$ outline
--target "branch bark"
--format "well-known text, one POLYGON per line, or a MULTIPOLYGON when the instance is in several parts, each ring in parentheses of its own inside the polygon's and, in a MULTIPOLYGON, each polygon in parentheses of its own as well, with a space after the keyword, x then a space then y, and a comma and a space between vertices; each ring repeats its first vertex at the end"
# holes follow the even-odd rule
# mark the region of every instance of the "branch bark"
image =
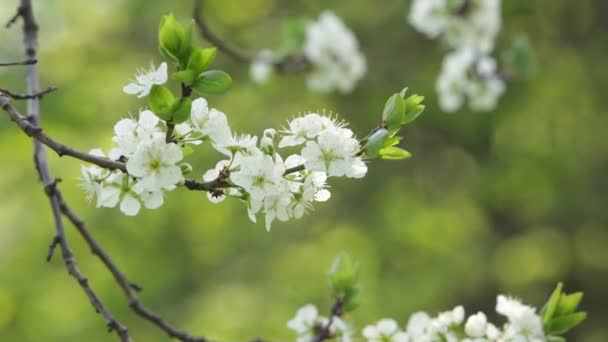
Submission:
POLYGON ((12 66, 29 65, 36 64, 37 62, 37 60, 33 59, 27 59, 29 60, 14 62, 0 62, 0 67, 12 66))
POLYGON ((30 94, 22 94, 13 92, 7 89, 1 88, 0 89, 0 93, 3 93, 16 100, 23 100, 37 98, 41 99, 41 98, 57 89, 58 88, 52 86, 36 93, 30 94))
MULTIPOLYGON (((121 341, 127 342, 131 341, 127 328, 117 321, 90 286, 87 278, 79 269, 66 237, 60 209, 60 193, 56 186, 56 181, 52 178, 43 144, 38 140, 34 138, 34 159, 36 168, 50 202, 55 226, 55 235, 49 249, 49 257, 56 246, 61 248, 62 256, 68 272, 78 283, 95 309, 104 317, 109 331, 115 331, 119 337, 121 341)), ((38 26, 35 20, 30 0, 22 0, 15 16, 9 23, 14 23, 20 16, 23 21, 24 41, 28 60, 36 60, 38 26)), ((26 81, 29 94, 35 94, 40 92, 39 80, 37 66, 29 63, 26 73, 26 81)), ((28 98, 27 107, 33 126, 40 127, 39 97, 28 98)))

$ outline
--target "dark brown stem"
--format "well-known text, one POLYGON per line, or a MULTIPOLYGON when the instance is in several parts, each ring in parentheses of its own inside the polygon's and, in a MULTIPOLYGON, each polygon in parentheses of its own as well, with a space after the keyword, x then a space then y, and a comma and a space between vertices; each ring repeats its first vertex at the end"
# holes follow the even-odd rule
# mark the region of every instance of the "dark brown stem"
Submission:
POLYGON ((13 92, 7 89, 1 88, 0 89, 0 93, 3 93, 16 100, 24 100, 37 98, 40 99, 49 93, 53 92, 53 91, 57 90, 57 87, 51 86, 37 93, 29 94, 22 94, 13 92))
POLYGON ((319 327, 317 334, 315 337, 314 342, 321 342, 325 340, 333 337, 331 333, 331 327, 334 321, 334 317, 341 317, 343 314, 343 307, 344 303, 342 297, 338 296, 333 303, 327 323, 323 326, 319 327))
POLYGON ((27 59, 29 60, 14 62, 0 62, 0 67, 13 66, 18 66, 36 64, 37 62, 37 60, 33 59, 27 59))

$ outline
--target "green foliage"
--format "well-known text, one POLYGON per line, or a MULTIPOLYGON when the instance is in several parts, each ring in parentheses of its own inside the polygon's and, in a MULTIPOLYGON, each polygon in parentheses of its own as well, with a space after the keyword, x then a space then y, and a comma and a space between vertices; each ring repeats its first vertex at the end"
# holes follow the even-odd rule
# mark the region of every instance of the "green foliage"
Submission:
POLYGON ((540 313, 543 321, 545 332, 550 335, 563 335, 581 323, 587 317, 587 313, 582 311, 577 311, 579 305, 583 296, 583 292, 576 292, 571 294, 567 294, 562 291, 563 284, 558 282, 558 284, 547 302, 540 313))
POLYGON ((307 18, 291 18, 283 21, 281 33, 281 45, 278 50, 278 55, 285 55, 301 51, 304 45, 306 37, 306 24, 308 20, 307 18))
POLYGON ((512 37, 509 47, 502 52, 501 59, 504 68, 515 77, 527 79, 531 78, 536 72, 537 66, 537 62, 527 36, 523 34, 519 34, 512 37))
POLYGON ((162 119, 166 121, 170 121, 172 117, 172 113, 174 109, 176 102, 175 98, 171 91, 167 88, 163 86, 159 85, 153 85, 153 86, 148 97, 148 102, 151 110, 155 113, 162 119))
POLYGON ((192 48, 192 35, 193 23, 191 23, 186 27, 180 24, 175 18, 173 14, 162 16, 158 34, 160 50, 161 52, 166 58, 175 62, 180 66, 184 66, 187 64, 192 48))
POLYGON ((328 275, 329 287, 334 297, 341 298, 343 307, 346 312, 354 310, 358 306, 360 290, 359 285, 359 273, 360 267, 359 263, 353 260, 351 256, 345 253, 341 253, 334 259, 328 275))
POLYGON ((389 97, 383 110, 382 117, 382 126, 376 129, 367 137, 362 140, 366 157, 371 159, 378 158, 385 160, 403 160, 411 157, 410 152, 396 146, 403 138, 397 135, 403 126, 412 122, 424 111, 425 107, 423 104, 424 97, 415 94, 405 98, 407 87, 399 93, 396 93, 389 97))
POLYGON ((232 83, 232 78, 225 72, 218 70, 210 70, 200 74, 196 79, 192 85, 193 89, 202 94, 220 94, 226 92, 230 87, 232 83))

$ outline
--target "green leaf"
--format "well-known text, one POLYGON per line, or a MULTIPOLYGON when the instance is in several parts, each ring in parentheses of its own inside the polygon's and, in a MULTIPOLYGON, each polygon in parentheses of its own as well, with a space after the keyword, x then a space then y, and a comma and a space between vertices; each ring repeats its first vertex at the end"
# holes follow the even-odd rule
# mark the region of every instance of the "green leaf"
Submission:
POLYGON ((192 102, 190 98, 186 97, 181 97, 174 108, 172 115, 172 120, 170 120, 176 124, 181 123, 189 119, 191 112, 191 106, 192 102))
POLYGON ((199 75, 192 85, 193 89, 201 93, 206 94, 219 94, 223 93, 228 90, 231 85, 232 81, 231 77, 226 73, 222 71, 216 70, 209 70, 199 75))
POLYGON ((403 119, 400 124, 404 125, 410 123, 417 119, 418 116, 424 111, 425 107, 422 103, 425 97, 415 94, 408 97, 405 101, 405 113, 403 119))
POLYGON ((158 85, 153 85, 148 98, 150 109, 160 118, 167 121, 171 120, 171 115, 175 103, 175 99, 173 95, 169 89, 165 87, 158 85))
POLYGON ((308 20, 305 18, 296 18, 294 19, 289 19, 285 20, 282 27, 281 38, 281 45, 278 52, 284 55, 293 53, 301 51, 303 47, 306 40, 306 27, 308 20))
POLYGON ((560 297, 559 302, 555 311, 555 316, 561 316, 573 313, 575 312, 583 297, 583 292, 576 292, 568 295, 564 294, 560 297))
POLYGON ((540 313, 543 318, 543 321, 546 325, 554 315, 562 293, 563 284, 560 281, 557 285, 546 304, 544 306, 540 313))
POLYGON ((409 158, 412 156, 411 153, 406 150, 393 146, 389 146, 391 147, 386 147, 380 150, 379 153, 380 158, 384 160, 404 160, 409 158))
POLYGON ((196 73, 191 70, 180 70, 182 71, 178 71, 171 74, 171 79, 175 81, 191 85, 196 77, 196 73))
POLYGON ((391 129, 398 128, 405 119, 406 107, 406 103, 400 93, 396 93, 389 98, 384 108, 382 118, 390 130, 391 129))
MULTIPOLYGON (((187 69, 191 71, 197 75, 205 71, 214 59, 217 52, 216 48, 206 48, 208 49, 195 48, 191 53, 189 57, 187 65, 187 69)), ((191 84, 192 82, 188 83, 191 84)))
MULTIPOLYGON (((402 137, 398 136, 392 136, 386 140, 382 146, 383 148, 397 145, 402 139, 402 137)), ((390 131, 389 134, 390 136, 390 131)))
POLYGON ((537 60, 531 47, 527 36, 523 34, 519 34, 512 37, 510 46, 501 53, 502 64, 511 75, 520 77, 527 79, 531 78, 536 73, 537 65, 537 60))
POLYGON ((172 13, 165 15, 161 19, 159 30, 159 45, 162 54, 167 58, 177 62, 179 58, 182 43, 185 39, 185 31, 182 25, 177 21, 172 13))
POLYGON ((377 157, 380 150, 389 136, 388 130, 384 128, 380 128, 373 133, 369 138, 366 143, 364 147, 366 156, 370 158, 374 158, 377 157))
POLYGON ((335 296, 342 296, 353 292, 355 287, 357 287, 359 272, 359 264, 352 259, 347 253, 340 253, 335 259, 330 269, 328 277, 329 279, 329 286, 335 296))
POLYGON ((175 62, 178 62, 181 67, 185 66, 188 60, 192 46, 192 31, 193 25, 192 21, 187 27, 182 26, 175 18, 172 13, 161 18, 159 29, 159 47, 162 54, 167 58, 175 62))
POLYGON ((343 300, 342 307, 345 312, 349 312, 352 311, 358 307, 360 303, 360 289, 357 285, 351 288, 351 289, 348 293, 344 294, 344 295, 342 299, 343 300))
POLYGON ((553 335, 560 335, 564 334, 585 320, 587 316, 587 312, 578 312, 556 318, 551 321, 548 327, 546 327, 546 332, 553 335))

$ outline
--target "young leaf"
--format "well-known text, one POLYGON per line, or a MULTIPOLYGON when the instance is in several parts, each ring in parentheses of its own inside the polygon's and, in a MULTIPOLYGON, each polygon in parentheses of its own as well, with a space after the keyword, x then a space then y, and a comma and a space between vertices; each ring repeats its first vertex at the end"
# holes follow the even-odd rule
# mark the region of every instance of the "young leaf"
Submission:
POLYGON ((171 120, 171 113, 173 109, 175 103, 175 99, 173 95, 169 89, 165 87, 158 85, 153 85, 148 98, 149 102, 150 109, 157 115, 162 119, 166 121, 171 120))
POLYGON ((374 158, 378 156, 378 153, 382 147, 389 136, 388 130, 384 128, 380 128, 373 133, 369 138, 367 142, 364 147, 366 156, 370 158, 374 158))
POLYGON ((556 310, 555 312, 555 316, 560 316, 570 314, 575 312, 583 297, 583 292, 576 292, 568 295, 564 294, 561 296, 556 310))
POLYGON ((558 305, 561 295, 562 297, 562 291, 563 285, 560 281, 552 293, 549 299, 540 312, 544 323, 547 324, 551 319, 553 317, 558 305))
POLYGON ((425 97, 418 95, 414 94, 409 97, 405 100, 405 113, 401 124, 404 125, 412 122, 424 111, 425 107, 422 103, 425 97))
POLYGON ((181 123, 187 120, 190 116, 191 110, 191 106, 192 102, 190 98, 186 97, 181 97, 173 110, 172 117, 172 122, 177 124, 181 123))
POLYGON ((172 80, 191 85, 196 77, 196 73, 191 70, 180 70, 182 71, 173 72, 175 73, 171 74, 171 78, 172 80))
POLYGON ((397 93, 389 98, 384 108, 382 118, 390 130, 391 129, 398 128, 405 119, 406 109, 406 103, 401 94, 397 93))
POLYGON ((404 160, 409 158, 412 156, 411 153, 406 150, 393 146, 389 146, 391 147, 386 147, 380 150, 379 153, 380 158, 384 160, 404 160))
POLYGON ((352 259, 347 253, 340 253, 335 259, 329 271, 329 286, 335 296, 343 295, 348 293, 352 293, 354 289, 357 285, 359 273, 359 264, 352 259))
POLYGON ((197 75, 201 73, 206 70, 211 63, 215 57, 217 52, 216 48, 206 48, 208 49, 195 48, 191 53, 189 57, 187 65, 187 69, 197 75))
POLYGON ((172 13, 162 17, 159 29, 159 44, 161 52, 165 57, 174 61, 179 61, 179 56, 181 51, 181 47, 185 38, 185 31, 182 25, 177 21, 172 13))
POLYGON ((193 89, 201 93, 208 94, 220 94, 228 90, 232 82, 231 77, 226 73, 222 71, 216 70, 209 70, 199 75, 192 85, 193 89))
POLYGON ((564 334, 585 320, 587 316, 587 312, 577 312, 571 314, 559 317, 552 320, 546 329, 546 332, 552 335, 560 335, 564 334))

